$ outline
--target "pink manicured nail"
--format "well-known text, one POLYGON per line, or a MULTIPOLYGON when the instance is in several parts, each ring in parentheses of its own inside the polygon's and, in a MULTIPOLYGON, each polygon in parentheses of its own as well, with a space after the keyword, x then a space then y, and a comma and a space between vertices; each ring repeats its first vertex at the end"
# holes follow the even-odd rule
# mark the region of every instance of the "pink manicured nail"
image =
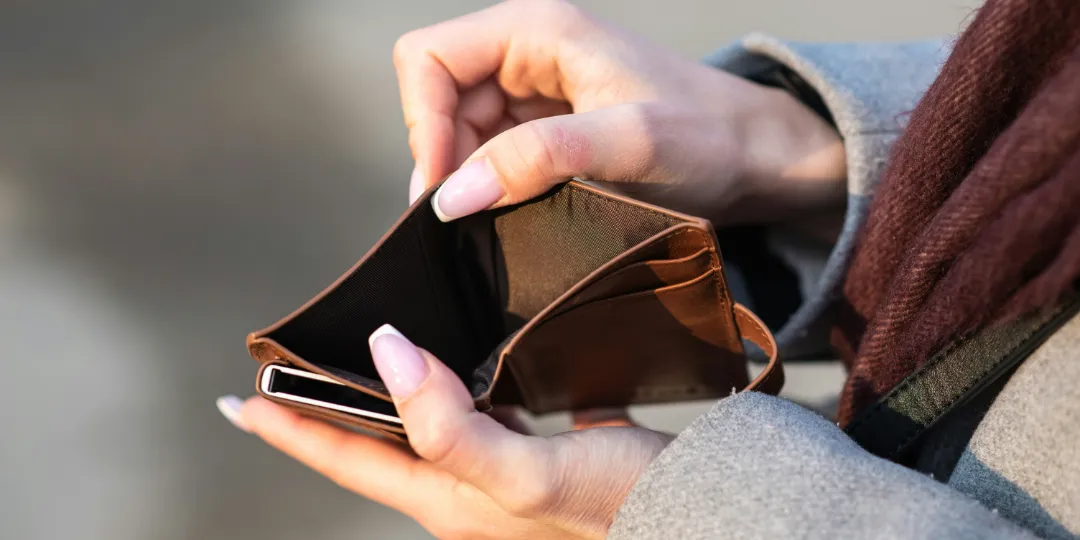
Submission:
POLYGON ((423 178, 422 171, 419 163, 417 163, 411 175, 409 187, 409 205, 413 204, 416 200, 425 190, 425 184, 423 178))
POLYGON ((505 196, 505 192, 494 171, 484 158, 467 164, 452 174, 432 197, 433 208, 440 221, 447 222, 488 208, 505 196))
POLYGON ((427 365, 416 346, 413 344, 391 325, 385 324, 369 336, 369 344, 374 362, 381 379, 393 397, 400 400, 406 398, 416 390, 429 374, 427 365))

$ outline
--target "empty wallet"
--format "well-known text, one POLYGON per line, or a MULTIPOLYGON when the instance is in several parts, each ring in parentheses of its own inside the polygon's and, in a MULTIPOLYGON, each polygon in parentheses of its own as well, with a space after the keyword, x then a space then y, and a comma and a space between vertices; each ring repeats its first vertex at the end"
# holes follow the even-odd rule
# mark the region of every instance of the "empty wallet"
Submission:
POLYGON ((352 406, 365 410, 394 412, 391 399, 374 366, 367 343, 368 335, 386 322, 445 363, 468 387, 479 411, 495 405, 520 405, 535 413, 715 398, 743 389, 778 394, 784 375, 772 335, 755 315, 730 299, 714 232, 710 222, 627 198, 572 180, 529 202, 483 212, 446 223, 437 218, 430 203, 434 188, 422 195, 367 255, 329 287, 278 323, 247 336, 249 353, 262 364, 256 386, 264 397, 305 413, 386 433, 400 439, 406 433, 400 424, 280 398, 263 393, 262 377, 270 366, 290 366, 336 381, 352 406), (770 360, 751 382, 742 339, 757 344, 770 360))

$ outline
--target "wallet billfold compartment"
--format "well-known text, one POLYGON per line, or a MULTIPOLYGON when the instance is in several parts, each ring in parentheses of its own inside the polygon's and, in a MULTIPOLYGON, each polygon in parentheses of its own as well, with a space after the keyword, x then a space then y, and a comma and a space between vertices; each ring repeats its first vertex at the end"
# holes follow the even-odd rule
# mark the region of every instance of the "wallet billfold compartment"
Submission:
POLYGON ((745 388, 777 394, 784 380, 772 335, 752 313, 731 301, 725 283, 721 257, 710 222, 609 193, 573 180, 536 199, 444 223, 437 218, 429 201, 435 190, 428 190, 357 264, 326 289, 278 323, 248 336, 249 353, 262 364, 256 386, 267 398, 310 414, 403 436, 402 425, 281 399, 261 391, 268 366, 287 365, 326 377, 348 388, 350 404, 360 409, 384 410, 392 401, 372 362, 366 338, 386 322, 445 363, 468 387, 479 411, 497 404, 520 405, 534 413, 714 398, 745 388), (766 367, 751 383, 742 340, 752 341, 770 357, 766 367))

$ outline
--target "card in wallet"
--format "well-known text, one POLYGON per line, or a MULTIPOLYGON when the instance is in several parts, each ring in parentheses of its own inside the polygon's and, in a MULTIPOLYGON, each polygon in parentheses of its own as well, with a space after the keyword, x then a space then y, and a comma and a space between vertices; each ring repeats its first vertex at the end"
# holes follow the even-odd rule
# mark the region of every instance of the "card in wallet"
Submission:
POLYGON ((726 287, 721 256, 710 222, 610 193, 573 180, 536 199, 443 223, 433 211, 428 190, 356 265, 317 296, 278 323, 248 336, 248 351, 262 364, 256 386, 265 397, 306 413, 373 429, 401 438, 406 432, 398 423, 268 396, 262 378, 270 366, 290 366, 335 382, 355 409, 393 412, 392 401, 372 362, 366 338, 386 322, 445 363, 468 387, 479 411, 495 405, 520 405, 535 413, 715 398, 743 389, 777 393, 784 382, 773 336, 754 314, 731 300, 726 287), (764 370, 751 382, 742 339, 756 343, 770 359, 764 370))

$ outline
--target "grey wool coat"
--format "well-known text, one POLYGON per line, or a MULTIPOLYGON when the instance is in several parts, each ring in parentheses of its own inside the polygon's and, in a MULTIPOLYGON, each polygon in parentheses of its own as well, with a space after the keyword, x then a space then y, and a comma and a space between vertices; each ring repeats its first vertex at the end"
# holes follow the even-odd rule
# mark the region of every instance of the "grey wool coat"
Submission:
MULTIPOLYGON (((827 418, 779 398, 749 392, 723 399, 679 435, 642 476, 619 511, 608 537, 618 539, 779 538, 933 538, 937 539, 1076 538, 1080 533, 1080 316, 1065 324, 1015 372, 977 427, 948 479, 933 478, 867 454, 827 418)), ((802 305, 777 334, 783 352, 794 356, 821 346, 824 336, 823 310, 838 289, 890 148, 903 128, 904 113, 912 110, 949 52, 944 41, 866 44, 812 44, 787 42, 753 34, 709 57, 710 64, 741 75, 766 63, 782 63, 797 73, 821 95, 847 147, 849 198, 844 228, 835 246, 819 250, 778 229, 768 237, 773 251, 799 271, 802 305)), ((935 436, 947 445, 948 430, 935 436)))

